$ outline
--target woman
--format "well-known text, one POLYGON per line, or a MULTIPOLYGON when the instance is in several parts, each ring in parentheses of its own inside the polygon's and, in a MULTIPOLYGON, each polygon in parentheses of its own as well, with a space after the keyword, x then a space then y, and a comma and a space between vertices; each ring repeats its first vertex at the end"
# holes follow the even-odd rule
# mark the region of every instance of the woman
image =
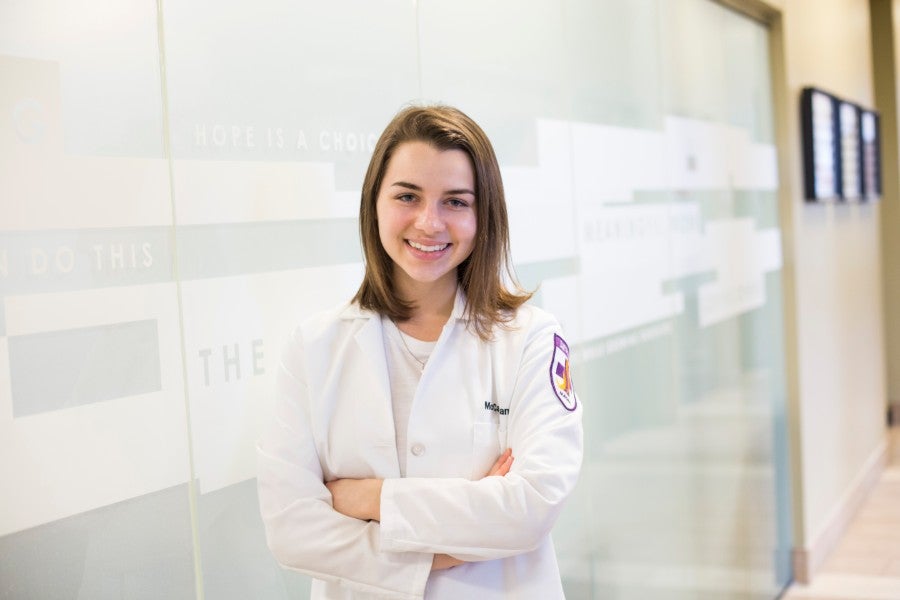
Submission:
POLYGON ((279 564, 314 576, 313 598, 405 598, 450 599, 563 598, 563 593, 549 533, 579 474, 582 450, 581 412, 568 371, 568 350, 553 316, 524 303, 530 295, 506 289, 503 280, 508 273, 508 225, 500 172, 491 144, 479 126, 458 110, 447 107, 412 107, 399 112, 377 142, 363 185, 359 220, 367 272, 352 302, 311 318, 294 331, 280 364, 275 424, 259 445, 259 496, 269 545, 279 564))

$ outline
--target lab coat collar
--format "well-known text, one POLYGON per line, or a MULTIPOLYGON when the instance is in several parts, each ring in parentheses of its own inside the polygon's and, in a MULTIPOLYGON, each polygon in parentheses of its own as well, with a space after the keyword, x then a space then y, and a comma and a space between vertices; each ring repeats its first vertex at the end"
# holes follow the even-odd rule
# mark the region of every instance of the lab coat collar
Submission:
MULTIPOLYGON (((374 317, 379 317, 379 313, 373 310, 361 308, 356 302, 348 304, 341 314, 341 318, 346 319, 370 319, 374 317)), ((468 321, 469 317, 466 313, 466 296, 462 289, 458 286, 450 318, 458 320, 468 321)))

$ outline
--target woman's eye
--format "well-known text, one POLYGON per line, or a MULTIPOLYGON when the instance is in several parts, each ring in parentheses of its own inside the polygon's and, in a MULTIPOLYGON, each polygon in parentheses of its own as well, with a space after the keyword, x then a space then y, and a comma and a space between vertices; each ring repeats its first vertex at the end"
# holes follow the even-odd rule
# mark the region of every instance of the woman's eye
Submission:
POLYGON ((411 202, 415 200, 415 196, 412 194, 403 194, 397 197, 402 202, 411 202))
POLYGON ((463 200, 456 198, 451 198, 447 201, 450 206, 457 208, 464 208, 469 206, 469 203, 463 200))

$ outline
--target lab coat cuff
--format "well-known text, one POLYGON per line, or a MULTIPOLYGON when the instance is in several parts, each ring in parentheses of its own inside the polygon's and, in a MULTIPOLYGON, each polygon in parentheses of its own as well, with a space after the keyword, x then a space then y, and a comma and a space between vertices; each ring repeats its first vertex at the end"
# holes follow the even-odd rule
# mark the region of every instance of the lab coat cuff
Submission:
POLYGON ((400 543, 400 539, 406 538, 403 526, 405 522, 397 506, 396 497, 398 486, 398 480, 389 478, 383 481, 380 500, 380 551, 405 551, 410 549, 400 543))
POLYGON ((428 579, 430 575, 433 562, 434 555, 430 553, 409 553, 417 558, 414 571, 414 575, 410 580, 410 592, 415 598, 420 599, 424 598, 424 594, 428 579))
MULTIPOLYGON (((398 479, 385 479, 382 486, 380 502, 380 551, 385 552, 408 552, 410 549, 401 544, 398 539, 402 532, 404 522, 397 507, 395 499, 398 479)), ((409 552, 409 556, 414 556, 418 558, 414 576, 411 580, 411 593, 419 597, 423 597, 426 584, 431 572, 434 554, 427 552, 409 552)))

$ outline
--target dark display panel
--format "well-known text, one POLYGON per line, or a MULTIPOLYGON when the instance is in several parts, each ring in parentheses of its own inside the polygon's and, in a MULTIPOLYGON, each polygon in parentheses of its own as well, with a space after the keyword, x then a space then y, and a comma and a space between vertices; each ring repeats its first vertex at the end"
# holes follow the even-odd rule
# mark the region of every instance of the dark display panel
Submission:
POLYGON ((860 129, 862 156, 862 198, 867 200, 880 198, 882 192, 881 183, 880 121, 877 112, 864 110, 861 113, 861 125, 860 129))
POLYGON ((803 90, 801 100, 801 114, 804 169, 804 188, 806 200, 814 202, 825 200, 848 200, 861 201, 877 199, 881 193, 879 118, 877 114, 818 89, 809 87, 803 90))

